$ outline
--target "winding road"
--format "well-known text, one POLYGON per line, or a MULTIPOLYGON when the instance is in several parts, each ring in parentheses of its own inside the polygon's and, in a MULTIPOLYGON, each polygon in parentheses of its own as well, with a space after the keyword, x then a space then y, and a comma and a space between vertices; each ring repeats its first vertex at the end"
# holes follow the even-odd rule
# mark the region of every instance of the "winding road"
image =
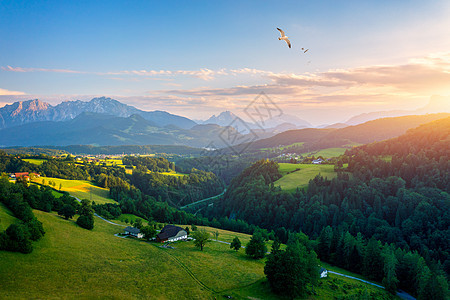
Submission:
POLYGON ((208 201, 221 196, 225 193, 227 189, 225 188, 223 192, 217 195, 200 200, 186 205, 185 206, 181 206, 180 209, 184 209, 191 206, 207 201, 208 201))

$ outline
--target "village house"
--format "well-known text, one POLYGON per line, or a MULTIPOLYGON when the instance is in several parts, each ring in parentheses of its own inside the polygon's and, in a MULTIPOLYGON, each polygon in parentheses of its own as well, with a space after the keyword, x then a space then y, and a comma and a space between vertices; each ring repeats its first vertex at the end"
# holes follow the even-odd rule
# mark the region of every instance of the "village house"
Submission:
POLYGON ((312 164, 321 164, 324 160, 320 158, 317 159, 312 161, 312 164))
POLYGON ((320 276, 320 278, 324 278, 327 277, 327 273, 328 271, 324 268, 322 267, 319 272, 320 276))
POLYGON ((140 232, 140 229, 133 227, 129 226, 125 228, 124 233, 127 235, 133 236, 138 238, 142 238, 144 237, 143 233, 140 232))
POLYGON ((172 242, 180 240, 187 239, 187 232, 182 228, 177 226, 171 225, 166 225, 157 236, 156 240, 158 241, 156 242, 163 242, 167 241, 172 242))

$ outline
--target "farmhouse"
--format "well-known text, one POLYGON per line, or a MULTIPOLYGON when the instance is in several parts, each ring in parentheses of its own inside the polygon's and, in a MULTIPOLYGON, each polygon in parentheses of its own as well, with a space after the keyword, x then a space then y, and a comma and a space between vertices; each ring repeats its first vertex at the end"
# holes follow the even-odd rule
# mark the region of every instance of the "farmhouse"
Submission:
POLYGON ((128 226, 127 228, 126 226, 124 233, 127 235, 133 236, 138 238, 142 238, 144 237, 143 233, 140 232, 140 229, 133 227, 128 226))
POLYGON ((327 277, 327 271, 326 269, 322 267, 319 272, 320 276, 320 278, 324 278, 327 277))
POLYGON ((159 242, 163 242, 167 241, 172 242, 180 240, 188 238, 187 237, 187 232, 182 228, 177 226, 171 225, 166 225, 157 236, 157 241, 159 242))
POLYGON ((320 158, 317 159, 312 161, 312 164, 321 164, 324 160, 320 158))

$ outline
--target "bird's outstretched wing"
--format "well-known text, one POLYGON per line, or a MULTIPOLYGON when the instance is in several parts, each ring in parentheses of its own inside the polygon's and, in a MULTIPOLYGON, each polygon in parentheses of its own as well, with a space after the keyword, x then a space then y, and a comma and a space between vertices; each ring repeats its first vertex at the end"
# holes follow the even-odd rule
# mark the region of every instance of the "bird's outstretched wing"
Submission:
POLYGON ((291 48, 291 44, 289 40, 290 39, 285 39, 285 40, 287 43, 289 48, 291 48))
POLYGON ((303 52, 305 53, 310 49, 307 49, 303 52))
POLYGON ((279 30, 281 34, 281 37, 285 37, 285 33, 282 29, 278 28, 276 29, 279 30))

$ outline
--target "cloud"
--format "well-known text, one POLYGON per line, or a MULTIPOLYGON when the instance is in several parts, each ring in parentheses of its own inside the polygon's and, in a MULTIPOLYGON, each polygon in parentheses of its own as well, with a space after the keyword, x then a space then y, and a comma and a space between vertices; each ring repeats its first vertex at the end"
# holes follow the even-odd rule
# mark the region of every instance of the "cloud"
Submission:
POLYGON ((335 87, 348 88, 358 86, 363 86, 369 88, 379 87, 395 89, 400 92, 417 93, 436 93, 441 91, 445 91, 449 92, 450 72, 450 53, 441 53, 418 59, 412 59, 407 64, 397 65, 368 66, 364 67, 335 70, 331 70, 315 74, 298 75, 296 74, 274 74, 267 76, 277 84, 285 86, 314 87, 335 87))
POLYGON ((13 96, 26 95, 26 93, 18 91, 12 91, 0 88, 0 96, 13 96))
POLYGON ((2 65, 1 69, 5 71, 16 72, 22 73, 31 72, 43 72, 62 73, 85 74, 89 72, 86 72, 78 71, 66 69, 56 69, 36 68, 28 68, 16 67, 12 67, 8 65, 9 66, 3 67, 2 65))
MULTIPOLYGON (((23 67, 13 67, 9 65, 5 67, 3 66, 0 68, 4 71, 21 73, 34 72, 64 73, 81 74, 88 74, 102 76, 109 76, 110 79, 117 80, 126 80, 127 77, 166 77, 187 76, 202 79, 200 80, 209 81, 221 76, 236 76, 240 75, 261 76, 265 76, 274 75, 274 73, 269 71, 248 68, 232 69, 221 68, 223 69, 214 70, 207 68, 202 68, 198 70, 135 70, 107 71, 109 72, 95 72, 81 71, 66 69, 33 68, 23 67), (118 76, 125 76, 123 77, 116 77, 118 76)), ((155 78, 155 80, 171 80, 169 79, 159 79, 155 78)))

